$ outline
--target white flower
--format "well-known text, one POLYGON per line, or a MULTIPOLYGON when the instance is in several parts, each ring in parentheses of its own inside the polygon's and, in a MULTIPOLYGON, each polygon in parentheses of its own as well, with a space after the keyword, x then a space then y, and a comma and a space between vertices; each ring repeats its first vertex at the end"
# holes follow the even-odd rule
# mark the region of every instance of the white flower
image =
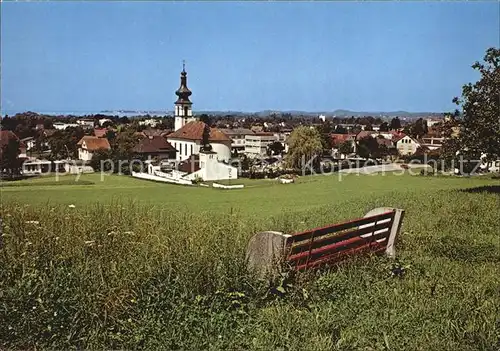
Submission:
POLYGON ((39 221, 29 220, 31 221, 26 221, 25 223, 29 224, 33 224, 38 225, 39 223, 39 221))
POLYGON ((90 246, 96 243, 95 242, 94 240, 89 240, 91 241, 86 241, 84 242, 85 244, 90 246))
POLYGON ((71 208, 75 208, 76 206, 73 204, 71 204, 67 207, 71 208))

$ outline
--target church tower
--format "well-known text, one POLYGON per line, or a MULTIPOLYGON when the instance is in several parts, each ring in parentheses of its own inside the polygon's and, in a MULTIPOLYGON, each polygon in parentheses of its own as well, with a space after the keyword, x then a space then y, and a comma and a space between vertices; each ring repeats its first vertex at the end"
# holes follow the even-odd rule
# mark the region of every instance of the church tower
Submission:
POLYGON ((192 103, 189 99, 192 93, 187 86, 187 74, 185 70, 185 64, 183 60, 183 69, 181 73, 181 81, 179 89, 174 93, 179 97, 175 103, 174 118, 175 116, 175 131, 183 127, 187 123, 195 120, 192 115, 192 103))

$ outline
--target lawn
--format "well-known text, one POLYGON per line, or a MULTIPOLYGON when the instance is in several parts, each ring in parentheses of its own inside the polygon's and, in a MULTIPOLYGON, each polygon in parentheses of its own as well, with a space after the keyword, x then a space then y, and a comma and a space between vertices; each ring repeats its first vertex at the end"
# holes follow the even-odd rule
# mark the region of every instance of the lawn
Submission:
POLYGON ((125 176, 89 174, 79 176, 61 176, 57 182, 55 177, 47 177, 16 182, 5 182, 0 189, 3 203, 8 203, 13 201, 25 204, 73 204, 79 206, 98 202, 102 204, 134 201, 157 207, 185 209, 191 211, 210 211, 221 212, 240 211, 245 214, 262 216, 278 214, 284 211, 306 210, 356 198, 366 198, 391 193, 431 191, 442 189, 454 189, 478 186, 492 183, 492 179, 477 178, 428 177, 388 174, 384 175, 343 175, 340 179, 338 174, 326 176, 311 176, 301 177, 296 184, 279 184, 274 180, 255 180, 243 179, 231 181, 235 184, 245 184, 245 189, 226 190, 198 187, 186 187, 140 180, 125 176))
POLYGON ((457 178, 449 177, 385 175, 345 176, 339 181, 338 175, 301 177, 297 183, 284 185, 268 180, 237 180, 246 186, 240 190, 222 190, 198 187, 184 187, 114 176, 85 175, 74 185, 74 177, 62 177, 60 183, 49 177, 2 184, 3 248, 0 257, 0 348, 188 349, 377 350, 498 350, 500 346, 500 182, 490 177, 457 178), (373 207, 390 206, 404 208, 406 212, 395 261, 384 257, 361 258, 323 272, 284 276, 279 280, 259 281, 246 270, 244 252, 249 236, 260 230, 296 231, 362 215, 373 207))

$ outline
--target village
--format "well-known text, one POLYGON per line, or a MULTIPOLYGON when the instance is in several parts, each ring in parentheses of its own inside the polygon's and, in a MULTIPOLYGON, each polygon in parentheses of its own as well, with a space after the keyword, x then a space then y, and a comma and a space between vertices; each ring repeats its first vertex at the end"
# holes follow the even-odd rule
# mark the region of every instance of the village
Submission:
MULTIPOLYGON (((314 150, 315 166, 330 170, 364 162, 368 165, 396 162, 403 163, 429 156, 429 159, 439 159, 444 142, 457 137, 461 129, 449 116, 420 118, 407 121, 403 118, 394 117, 385 121, 378 117, 343 118, 321 115, 316 117, 294 118, 290 116, 274 115, 265 118, 197 115, 193 113, 191 97, 192 93, 187 86, 187 73, 183 64, 173 117, 155 117, 141 116, 134 118, 100 115, 80 117, 68 116, 45 117, 35 113, 20 114, 2 119, 1 150, 12 155, 3 165, 2 174, 29 176, 55 172, 74 174, 104 171, 127 174, 143 179, 187 185, 204 181, 213 181, 233 179, 240 177, 257 178, 282 176, 291 173, 299 167, 291 167, 286 160, 286 155, 290 153, 290 135, 299 127, 317 131, 310 139, 317 138, 321 145, 314 150), (12 150, 5 150, 10 145, 12 150)), ((500 165, 499 161, 482 161, 478 170, 498 172, 500 165)))

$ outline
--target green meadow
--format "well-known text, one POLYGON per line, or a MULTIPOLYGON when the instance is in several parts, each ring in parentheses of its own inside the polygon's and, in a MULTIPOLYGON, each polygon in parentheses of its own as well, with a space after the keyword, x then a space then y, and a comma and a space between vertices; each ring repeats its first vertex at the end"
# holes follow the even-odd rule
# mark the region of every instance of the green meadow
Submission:
POLYGON ((139 180, 124 176, 102 176, 95 174, 55 178, 51 176, 1 184, 2 249, 0 255, 0 349, 132 349, 373 350, 499 350, 500 343, 500 181, 490 176, 467 177, 388 175, 332 175, 300 177, 295 184, 279 184, 272 180, 235 180, 231 182, 245 185, 245 189, 227 190, 199 187, 186 187, 139 180), (326 270, 295 275, 287 273, 278 279, 261 281, 245 268, 245 247, 252 233, 263 230, 277 230, 289 233, 364 215, 370 209, 381 206, 402 207, 406 212, 394 260, 382 256, 357 258, 326 270))

